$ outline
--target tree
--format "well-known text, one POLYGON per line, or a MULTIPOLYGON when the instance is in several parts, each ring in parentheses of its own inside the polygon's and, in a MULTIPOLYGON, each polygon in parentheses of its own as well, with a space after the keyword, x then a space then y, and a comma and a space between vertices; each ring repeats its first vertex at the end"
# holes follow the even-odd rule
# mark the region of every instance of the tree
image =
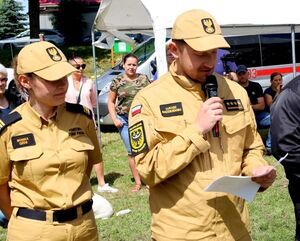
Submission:
POLYGON ((23 10, 23 6, 18 2, 14 0, 3 0, 3 1, 0 7, 0 37, 2 38, 6 38, 14 36, 19 33, 25 30, 25 22, 27 18, 27 15, 21 12, 23 10))
POLYGON ((80 42, 83 33, 83 29, 86 25, 86 24, 83 20, 82 14, 85 10, 86 6, 83 1, 77 0, 61 0, 58 11, 54 13, 54 17, 51 19, 52 21, 53 26, 63 34, 66 38, 66 42, 70 44, 75 44, 80 42))

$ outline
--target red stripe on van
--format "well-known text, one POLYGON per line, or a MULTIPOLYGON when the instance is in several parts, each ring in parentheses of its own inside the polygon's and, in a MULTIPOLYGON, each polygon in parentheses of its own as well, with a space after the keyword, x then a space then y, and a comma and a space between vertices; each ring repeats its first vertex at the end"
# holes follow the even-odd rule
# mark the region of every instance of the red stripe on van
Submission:
MULTIPOLYGON (((261 76, 269 76, 274 72, 280 72, 282 74, 293 73, 293 67, 283 67, 281 68, 264 69, 259 70, 257 68, 256 70, 256 77, 261 76)), ((297 68, 296 66, 296 71, 299 72, 300 72, 300 66, 298 66, 297 68)))

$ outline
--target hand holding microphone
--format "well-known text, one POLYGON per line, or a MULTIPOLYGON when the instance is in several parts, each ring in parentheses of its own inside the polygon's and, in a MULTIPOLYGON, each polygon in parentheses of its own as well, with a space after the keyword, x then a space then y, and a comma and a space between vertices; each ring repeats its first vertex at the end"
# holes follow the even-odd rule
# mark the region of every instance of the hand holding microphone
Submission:
POLYGON ((206 81, 202 88, 205 92, 208 99, 204 102, 199 112, 198 113, 196 120, 196 125, 199 129, 202 134, 204 134, 212 130, 214 138, 219 136, 219 124, 218 122, 222 120, 223 110, 222 99, 218 97, 217 96, 217 84, 216 77, 212 75, 207 77, 206 81))

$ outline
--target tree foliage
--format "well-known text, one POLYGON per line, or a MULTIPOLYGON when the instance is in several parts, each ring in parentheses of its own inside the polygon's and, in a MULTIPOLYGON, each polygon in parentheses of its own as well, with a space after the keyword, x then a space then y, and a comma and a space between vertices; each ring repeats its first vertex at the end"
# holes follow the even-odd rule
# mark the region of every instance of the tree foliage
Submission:
POLYGON ((19 33, 25 30, 25 22, 27 19, 27 15, 21 12, 23 8, 22 4, 14 0, 3 0, 1 5, 0 6, 0 38, 3 38, 2 39, 14 36, 19 33))
POLYGON ((61 0, 60 6, 58 11, 54 13, 54 17, 51 19, 52 21, 53 26, 63 34, 65 35, 67 43, 72 44, 80 43, 81 37, 83 33, 83 28, 86 27, 86 23, 83 21, 83 17, 82 14, 85 10, 86 6, 83 1, 77 0, 61 0))

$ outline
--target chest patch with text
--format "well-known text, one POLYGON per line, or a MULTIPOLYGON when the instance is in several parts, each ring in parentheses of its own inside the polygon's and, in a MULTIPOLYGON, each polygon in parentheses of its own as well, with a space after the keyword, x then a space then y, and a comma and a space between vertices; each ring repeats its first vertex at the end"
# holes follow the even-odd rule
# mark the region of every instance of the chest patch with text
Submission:
POLYGON ((26 134, 17 136, 13 136, 11 140, 12 140, 12 145, 14 149, 20 148, 23 147, 36 145, 35 139, 32 133, 28 133, 30 134, 26 134))
POLYGON ((244 108, 240 99, 226 99, 225 101, 224 99, 224 104, 228 112, 229 111, 243 111, 244 109, 244 108))
POLYGON ((181 102, 175 102, 177 103, 173 103, 162 105, 160 105, 160 110, 163 117, 169 117, 183 115, 183 111, 182 104, 181 102))
POLYGON ((84 134, 84 132, 81 128, 75 127, 77 128, 73 128, 69 129, 69 136, 82 135, 84 134))

